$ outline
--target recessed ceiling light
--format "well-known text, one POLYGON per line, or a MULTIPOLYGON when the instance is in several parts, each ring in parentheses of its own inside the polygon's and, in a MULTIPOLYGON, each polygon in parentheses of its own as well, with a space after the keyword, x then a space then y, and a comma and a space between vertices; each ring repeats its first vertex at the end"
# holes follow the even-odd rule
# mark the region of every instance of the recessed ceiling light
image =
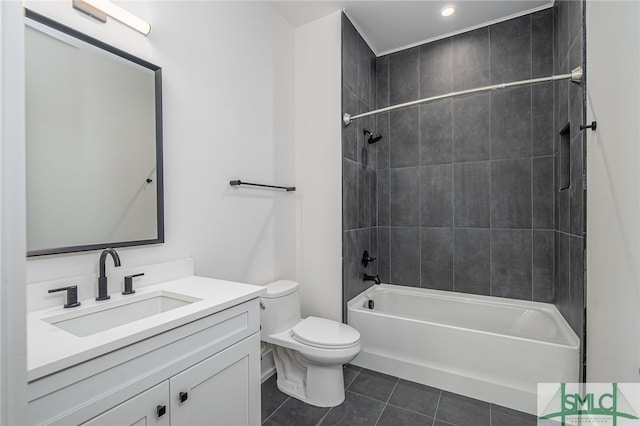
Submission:
POLYGON ((453 6, 447 6, 443 8, 440 13, 442 17, 448 17, 452 15, 456 12, 456 8, 453 6))

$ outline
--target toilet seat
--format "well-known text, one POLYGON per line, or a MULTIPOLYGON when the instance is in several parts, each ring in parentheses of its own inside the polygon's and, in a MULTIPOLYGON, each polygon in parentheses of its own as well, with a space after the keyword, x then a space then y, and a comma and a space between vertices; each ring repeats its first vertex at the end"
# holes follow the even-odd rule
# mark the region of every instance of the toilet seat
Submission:
POLYGON ((353 328, 345 324, 336 321, 315 317, 308 317, 297 324, 291 329, 290 334, 295 341, 313 347, 325 349, 341 349, 350 348, 356 346, 360 343, 360 333, 353 328))

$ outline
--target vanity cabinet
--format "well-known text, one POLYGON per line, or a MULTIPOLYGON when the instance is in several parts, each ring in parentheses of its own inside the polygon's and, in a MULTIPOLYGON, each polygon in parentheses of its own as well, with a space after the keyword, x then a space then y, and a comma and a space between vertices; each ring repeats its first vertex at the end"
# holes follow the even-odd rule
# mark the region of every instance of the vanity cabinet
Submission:
POLYGON ((256 424, 251 417, 252 408, 255 404, 256 392, 254 378, 258 376, 256 358, 260 355, 255 353, 256 339, 259 346, 259 336, 255 335, 205 360, 164 382, 109 410, 84 424, 88 426, 106 426, 119 425, 123 426, 144 425, 158 426, 181 425, 218 425, 223 426, 256 424))
POLYGON ((259 355, 259 335, 255 335, 171 378, 169 385, 171 390, 170 417, 172 425, 218 425, 223 426, 259 424, 261 419, 252 417, 252 408, 260 405, 259 355))
POLYGON ((170 426, 170 421, 167 406, 169 398, 169 382, 166 381, 113 408, 93 419, 85 423, 86 426, 112 426, 116 425, 127 426, 141 425, 154 426, 170 426), (158 410, 164 408, 165 413, 160 412, 160 416, 158 410))
POLYGON ((156 335, 31 382, 28 386, 28 424, 83 425, 97 426, 102 425, 260 425, 260 348, 258 299, 253 299, 241 304, 156 335))

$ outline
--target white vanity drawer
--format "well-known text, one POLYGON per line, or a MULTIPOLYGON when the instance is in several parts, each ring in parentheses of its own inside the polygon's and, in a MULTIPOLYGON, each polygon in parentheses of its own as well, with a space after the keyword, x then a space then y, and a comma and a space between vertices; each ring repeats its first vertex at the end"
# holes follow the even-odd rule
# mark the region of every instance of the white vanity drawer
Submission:
POLYGON ((259 316, 258 299, 254 299, 215 314, 187 324, 36 380, 28 384, 28 421, 29 425, 42 424, 79 424, 103 412, 106 407, 114 406, 171 377, 210 356, 259 331, 259 316))

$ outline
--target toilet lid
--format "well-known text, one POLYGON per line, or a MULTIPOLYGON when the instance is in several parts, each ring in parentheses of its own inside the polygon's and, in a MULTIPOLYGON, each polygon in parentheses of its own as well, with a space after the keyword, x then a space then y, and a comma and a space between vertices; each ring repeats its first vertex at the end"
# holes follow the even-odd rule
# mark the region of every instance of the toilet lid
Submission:
POLYGON ((332 349, 353 347, 360 342, 360 333, 353 328, 345 324, 336 321, 314 317, 308 317, 294 326, 291 330, 291 336, 298 342, 314 347, 332 349))
POLYGON ((274 298, 278 298, 283 297, 292 293, 298 290, 298 283, 293 281, 287 280, 280 280, 267 284, 265 287, 267 291, 261 297, 269 299, 274 298))

